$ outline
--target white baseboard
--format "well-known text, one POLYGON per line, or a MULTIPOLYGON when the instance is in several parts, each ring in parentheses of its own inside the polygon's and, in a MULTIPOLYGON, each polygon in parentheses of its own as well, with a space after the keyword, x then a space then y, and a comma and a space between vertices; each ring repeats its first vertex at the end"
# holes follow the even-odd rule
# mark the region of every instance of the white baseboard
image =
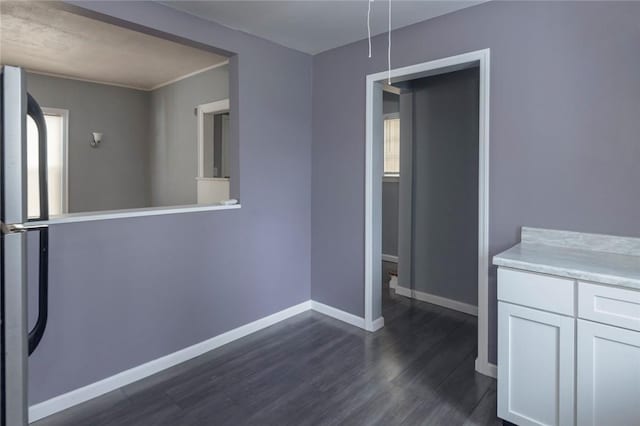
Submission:
POLYGON ((366 329, 365 324, 364 318, 356 316, 347 312, 341 310, 322 303, 311 300, 311 309, 318 312, 328 316, 360 328, 366 329))
MULTIPOLYGON (((308 310, 313 310, 352 325, 372 332, 378 330, 384 326, 384 320, 382 316, 366 326, 365 319, 319 302, 309 300, 247 324, 186 348, 124 371, 96 382, 31 406, 29 410, 29 421, 34 422, 43 418, 92 399, 186 361, 212 350, 308 310)), ((477 307, 416 291, 412 295, 417 299, 436 304, 452 309, 477 315, 477 307), (475 309, 475 313, 469 312, 475 309)), ((476 370, 481 373, 493 377, 497 377, 497 367, 493 364, 480 365, 476 359, 476 370)), ((396 290, 399 294, 411 296, 412 291, 399 286, 396 290)))
POLYGON ((476 357, 475 364, 475 370, 479 373, 493 378, 497 378, 497 365, 487 362, 482 362, 476 357))
POLYGON ((395 292, 400 295, 441 306, 446 308, 458 311, 471 315, 478 316, 478 307, 476 306, 450 299, 423 292, 418 290, 411 289, 397 285, 395 288, 395 292))
POLYGON ((313 302, 306 301, 234 329, 204 341, 106 378, 102 380, 74 390, 34 405, 29 408, 29 421, 33 422, 73 406, 97 397, 181 363, 243 337, 301 313, 310 310, 313 302))
POLYGON ((377 319, 373 321, 370 325, 366 327, 367 331, 374 332, 384 327, 384 319, 382 316, 377 319))
POLYGON ((357 327, 371 331, 376 331, 384 326, 384 319, 380 317, 372 323, 370 327, 365 327, 365 319, 321 303, 309 300, 283 310, 183 349, 116 374, 101 380, 39 403, 29 407, 29 422, 33 422, 102 395, 189 360, 219 347, 306 311, 313 310, 357 327))
POLYGON ((394 277, 393 275, 389 282, 389 287, 392 289, 396 289, 398 286, 398 278, 396 274, 394 277))
POLYGON ((398 263, 398 256, 386 254, 382 254, 382 261, 390 262, 394 263, 398 263))
POLYGON ((29 407, 29 422, 33 422, 102 395, 189 360, 233 341, 241 338, 308 310, 313 310, 357 327, 373 332, 384 326, 384 320, 381 316, 367 328, 363 318, 354 315, 322 303, 309 300, 239 327, 204 341, 108 377, 104 379, 36 404, 29 407))

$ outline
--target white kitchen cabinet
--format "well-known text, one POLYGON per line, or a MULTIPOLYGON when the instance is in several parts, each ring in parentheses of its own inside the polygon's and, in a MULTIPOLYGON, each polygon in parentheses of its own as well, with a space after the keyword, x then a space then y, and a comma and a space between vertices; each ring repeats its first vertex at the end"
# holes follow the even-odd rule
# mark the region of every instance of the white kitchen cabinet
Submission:
POLYGON ((578 425, 640 425, 640 332, 578 319, 577 358, 577 415, 578 425))
POLYGON ((500 418, 521 425, 574 425, 574 383, 575 349, 574 345, 575 321, 573 317, 528 308, 509 303, 498 302, 498 351, 498 414, 500 418))
POLYGON ((523 227, 521 233, 521 243, 495 256, 492 261, 497 265, 498 335, 498 417, 518 425, 640 426, 640 238, 615 236, 523 227))

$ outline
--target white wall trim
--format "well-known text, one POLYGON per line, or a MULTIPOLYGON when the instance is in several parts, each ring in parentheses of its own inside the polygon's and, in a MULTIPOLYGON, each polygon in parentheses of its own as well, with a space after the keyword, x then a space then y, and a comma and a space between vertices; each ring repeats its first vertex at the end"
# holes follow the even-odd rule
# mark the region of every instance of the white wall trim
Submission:
POLYGON ((354 315, 328 305, 318 302, 311 300, 311 309, 318 312, 328 316, 339 320, 349 324, 360 328, 365 329, 365 323, 363 318, 354 315))
POLYGON ((172 84, 177 82, 202 73, 210 70, 225 66, 229 64, 229 59, 221 62, 189 73, 178 77, 168 81, 164 82, 152 87, 151 89, 144 89, 142 90, 152 91, 172 84))
POLYGON ((374 141, 378 141, 374 117, 374 107, 375 89, 381 89, 381 85, 389 76, 392 82, 396 82, 459 70, 479 65, 480 82, 479 129, 479 205, 478 218, 479 224, 478 249, 478 357, 476 361, 477 371, 483 374, 490 370, 488 359, 488 282, 489 260, 489 149, 490 85, 490 49, 484 49, 432 61, 368 75, 366 79, 366 108, 365 173, 365 240, 364 244, 365 266, 364 300, 365 310, 365 323, 371 325, 373 321, 374 303, 381 303, 374 300, 374 267, 379 267, 373 248, 377 233, 381 231, 381 223, 374 223, 374 210, 382 195, 374 192, 374 182, 383 174, 379 164, 374 161, 374 152, 380 147, 374 147, 374 141))
POLYGON ((115 82, 96 80, 70 76, 61 74, 40 71, 27 68, 25 69, 28 73, 63 79, 110 86, 149 92, 168 85, 210 70, 230 64, 228 59, 221 62, 189 73, 151 87, 145 87, 132 85, 122 84, 115 82))
POLYGON ((413 289, 411 289, 398 285, 394 287, 395 292, 400 295, 436 305, 475 316, 478 316, 478 307, 473 305, 462 302, 413 289))
POLYGON ((402 93, 402 89, 401 89, 397 87, 386 84, 383 85, 383 90, 386 92, 392 93, 398 95, 399 95, 402 93))
POLYGON ((65 109, 49 107, 40 107, 45 115, 61 116, 63 122, 62 127, 62 154, 63 158, 62 177, 62 198, 61 202, 62 212, 64 214, 68 213, 69 209, 69 192, 68 177, 69 155, 69 110, 65 109))
POLYGON ((198 163, 198 178, 205 178, 204 173, 204 114, 211 113, 219 113, 228 112, 230 109, 230 104, 229 99, 225 99, 209 103, 198 105, 196 109, 197 119, 197 141, 198 163))
POLYGON ((476 358, 475 367, 476 371, 484 375, 497 379, 497 372, 498 368, 497 365, 492 363, 480 364, 476 358))
POLYGON ((379 319, 374 320, 370 326, 366 330, 370 332, 374 332, 384 327, 384 318, 382 317, 377 318, 379 319))
POLYGON ((389 287, 392 289, 396 289, 398 286, 398 277, 396 274, 395 276, 391 276, 393 277, 389 280, 389 287))
POLYGON ((363 318, 357 316, 331 306, 312 300, 311 303, 311 309, 315 311, 333 318, 344 322, 359 328, 361 328, 370 332, 374 332, 384 327, 384 318, 380 317, 373 321, 368 326, 363 318))
POLYGON ((306 311, 312 310, 360 328, 373 332, 383 327, 385 320, 381 317, 374 321, 370 329, 365 328, 365 322, 362 318, 319 302, 309 300, 298 304, 193 345, 106 378, 39 403, 29 407, 29 422, 33 422, 107 393, 184 362, 229 343, 270 326, 306 311))
POLYGON ((40 71, 28 68, 24 68, 27 72, 27 73, 49 77, 89 83, 110 86, 147 92, 151 90, 151 89, 138 86, 116 83, 118 82, 112 82, 96 80, 70 76, 61 74, 40 71))
POLYGON ((73 406, 97 397, 181 363, 191 359, 238 339, 311 309, 312 301, 306 301, 234 329, 204 341, 106 378, 88 385, 31 406, 29 410, 29 421, 33 422, 73 406))
POLYGON ((382 254, 382 260, 387 262, 398 263, 398 256, 386 254, 382 254))
POLYGON ((209 205, 188 205, 172 207, 159 207, 132 209, 76 213, 72 213, 60 216, 54 216, 46 221, 35 221, 28 224, 33 226, 42 225, 51 225, 67 223, 85 222, 89 221, 119 219, 126 218, 163 215, 170 214, 199 212, 225 210, 240 209, 242 204, 221 205, 223 204, 213 204, 209 205))

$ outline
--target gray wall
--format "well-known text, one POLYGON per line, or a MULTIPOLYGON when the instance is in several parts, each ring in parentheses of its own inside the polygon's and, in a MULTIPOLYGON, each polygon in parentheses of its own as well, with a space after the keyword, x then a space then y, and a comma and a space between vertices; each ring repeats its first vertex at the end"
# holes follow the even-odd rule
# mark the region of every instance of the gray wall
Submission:
MULTIPOLYGON (((223 134, 223 114, 215 114, 214 119, 215 126, 214 129, 213 162, 213 166, 216 172, 216 177, 222 177, 223 168, 223 164, 222 157, 223 138, 226 138, 226 134, 223 134)), ((227 143, 228 146, 228 140, 227 143)))
POLYGON ((382 253, 387 255, 398 256, 398 221, 399 199, 399 185, 397 181, 385 181, 382 185, 382 253))
POLYGON ((413 234, 405 237, 412 240, 413 254, 412 259, 413 277, 412 288, 428 293, 477 306, 478 234, 478 155, 479 73, 478 68, 465 70, 426 78, 413 81, 413 161, 412 210, 413 234))
POLYGON ((399 95, 389 92, 383 91, 383 114, 386 114, 399 112, 399 95))
POLYGON ((150 158, 151 201, 153 206, 162 206, 186 204, 193 204, 197 202, 196 182, 198 158, 197 147, 197 117, 193 110, 199 105, 229 98, 229 74, 227 66, 222 66, 160 88, 151 93, 151 135, 150 158))
MULTIPOLYGON (((382 187, 382 254, 397 256, 398 252, 398 197, 399 185, 397 181, 384 181, 382 187)), ((399 112, 399 95, 387 92, 383 92, 383 114, 394 113, 399 112)), ((387 279, 384 275, 382 279, 387 279)))
MULTIPOLYGON (((489 2, 393 32, 392 67, 400 67, 485 48, 491 48, 490 247, 491 256, 518 242, 519 228, 524 225, 634 236, 640 236, 640 196, 638 191, 640 147, 640 55, 636 54, 640 37, 640 2, 489 2)), ((363 41, 319 54, 313 58, 312 231, 312 298, 362 317, 364 312, 364 253, 365 75, 386 69, 386 35, 373 38, 373 59, 367 59, 367 42, 363 41), (341 102, 335 103, 335 93, 341 93, 341 102)), ((490 268, 489 360, 496 362, 496 287, 495 268, 490 268)))
POLYGON ((203 115, 203 176, 212 178, 214 170, 214 114, 208 113, 203 115))
POLYGON ((149 206, 148 156, 148 138, 149 104, 148 93, 143 91, 28 73, 27 78, 29 91, 42 106, 69 110, 68 168, 69 178, 69 212, 80 212, 144 207, 149 206), (92 148, 89 143, 92 138, 92 132, 103 132, 103 140, 99 148, 92 148))
POLYGON ((232 193, 241 195, 242 209, 55 225, 50 228, 50 315, 48 328, 39 348, 30 358, 30 402, 36 403, 162 356, 309 299, 310 293, 311 79, 313 62, 309 56, 174 10, 153 2, 83 2, 85 7, 117 18, 236 53, 229 64, 231 114, 231 132, 240 142, 232 145, 232 193))

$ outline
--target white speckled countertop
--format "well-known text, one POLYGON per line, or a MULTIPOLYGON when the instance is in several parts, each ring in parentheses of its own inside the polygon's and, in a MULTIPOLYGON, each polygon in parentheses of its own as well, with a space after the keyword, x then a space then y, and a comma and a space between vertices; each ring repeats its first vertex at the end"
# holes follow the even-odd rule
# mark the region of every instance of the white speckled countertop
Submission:
POLYGON ((640 238, 619 237, 602 235, 540 229, 522 227, 521 243, 495 256, 493 260, 495 265, 571 278, 579 280, 608 284, 640 290, 640 238))

